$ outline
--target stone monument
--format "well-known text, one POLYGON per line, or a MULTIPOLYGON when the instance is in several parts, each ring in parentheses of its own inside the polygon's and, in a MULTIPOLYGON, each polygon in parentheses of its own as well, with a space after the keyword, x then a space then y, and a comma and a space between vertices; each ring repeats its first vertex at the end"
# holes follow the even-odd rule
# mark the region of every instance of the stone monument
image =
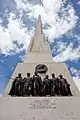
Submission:
POLYGON ((39 14, 38 20, 36 24, 36 30, 34 35, 31 41, 30 42, 27 52, 27 54, 24 59, 24 62, 22 63, 18 63, 14 72, 11 78, 14 78, 16 77, 18 73, 22 73, 23 78, 25 76, 27 72, 30 72, 32 77, 35 70, 39 68, 40 64, 42 66, 47 66, 46 73, 39 73, 42 79, 44 78, 47 73, 50 77, 52 73, 55 73, 57 77, 60 73, 61 74, 67 79, 69 84, 70 84, 72 93, 73 96, 64 96, 66 97, 60 96, 42 97, 20 97, 11 97, 9 94, 9 92, 11 88, 13 80, 11 79, 10 79, 8 84, 5 90, 3 95, 0 99, 0 120, 50 120, 79 120, 80 118, 80 98, 79 94, 80 95, 79 91, 74 82, 71 75, 66 66, 65 63, 57 63, 52 59, 52 55, 50 49, 49 43, 45 38, 43 33, 42 28, 41 16, 39 14))

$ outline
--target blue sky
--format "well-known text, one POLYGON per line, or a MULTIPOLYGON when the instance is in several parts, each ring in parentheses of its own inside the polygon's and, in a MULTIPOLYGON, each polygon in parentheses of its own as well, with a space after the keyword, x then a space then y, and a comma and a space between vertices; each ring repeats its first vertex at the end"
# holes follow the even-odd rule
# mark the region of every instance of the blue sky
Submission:
POLYGON ((43 26, 43 31, 45 35, 48 39, 51 45, 51 47, 53 58, 56 62, 65 62, 73 78, 73 79, 80 90, 80 2, 77 0, 29 0, 0 0, 0 94, 2 94, 8 81, 14 70, 18 62, 22 62, 23 60, 24 55, 26 54, 27 48, 32 36, 33 36, 35 29, 35 22, 37 19, 39 14, 41 15, 43 26))

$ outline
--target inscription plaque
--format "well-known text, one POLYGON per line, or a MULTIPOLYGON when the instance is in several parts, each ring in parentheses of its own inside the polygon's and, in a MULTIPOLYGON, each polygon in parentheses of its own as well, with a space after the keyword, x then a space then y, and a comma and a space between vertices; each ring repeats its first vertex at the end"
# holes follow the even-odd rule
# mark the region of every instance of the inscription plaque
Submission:
POLYGON ((34 100, 34 101, 30 103, 28 108, 31 109, 55 109, 56 108, 56 104, 55 101, 51 102, 50 100, 46 99, 42 100, 34 100))

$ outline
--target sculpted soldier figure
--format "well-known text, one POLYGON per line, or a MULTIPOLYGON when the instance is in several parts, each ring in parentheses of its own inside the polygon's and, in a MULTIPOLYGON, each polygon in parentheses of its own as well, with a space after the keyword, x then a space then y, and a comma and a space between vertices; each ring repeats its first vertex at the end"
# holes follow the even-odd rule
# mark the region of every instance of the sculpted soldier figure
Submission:
POLYGON ((16 96, 22 96, 23 94, 23 86, 21 73, 19 73, 17 79, 15 86, 16 94, 16 96))
POLYGON ((72 96, 72 91, 71 93, 70 85, 65 78, 63 78, 65 82, 65 87, 66 95, 68 96, 72 96))
POLYGON ((50 83, 49 76, 47 74, 46 76, 43 80, 43 96, 49 95, 50 93, 50 83))
POLYGON ((56 79, 55 77, 54 84, 54 91, 55 95, 60 95, 60 81, 58 77, 56 79))
POLYGON ((66 96, 66 91, 65 86, 65 82, 62 75, 60 74, 58 78, 59 78, 60 82, 60 92, 61 96, 66 96))
POLYGON ((41 94, 42 86, 42 82, 41 78, 37 73, 36 71, 33 76, 33 89, 34 93, 33 91, 33 96, 40 96, 41 94))
POLYGON ((73 96, 70 88, 70 84, 67 84, 68 96, 73 96))
POLYGON ((16 86, 15 88, 16 82, 18 77, 16 77, 13 82, 10 90, 9 95, 14 96, 16 95, 16 86))
POLYGON ((71 96, 71 91, 69 86, 70 86, 65 78, 64 79, 62 75, 59 75, 61 85, 60 83, 60 92, 62 96, 68 96, 70 94, 71 96))
POLYGON ((22 79, 21 74, 20 72, 18 75, 19 76, 15 78, 12 84, 11 91, 10 89, 9 95, 14 96, 14 95, 18 96, 19 94, 19 80, 22 79))
POLYGON ((30 77, 30 73, 27 73, 27 77, 24 78, 25 82, 24 87, 24 94, 28 96, 32 95, 32 77, 30 77))
POLYGON ((50 80, 50 96, 54 96, 55 94, 55 90, 54 92, 55 88, 55 82, 56 80, 55 75, 56 74, 52 73, 52 78, 50 80))

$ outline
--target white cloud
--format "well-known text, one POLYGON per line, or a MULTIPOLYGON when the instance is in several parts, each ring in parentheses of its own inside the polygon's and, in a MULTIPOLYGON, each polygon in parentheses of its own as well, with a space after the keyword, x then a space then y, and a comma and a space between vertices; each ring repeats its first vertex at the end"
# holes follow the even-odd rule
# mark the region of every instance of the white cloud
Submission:
POLYGON ((80 92, 80 77, 78 76, 74 77, 76 76, 73 76, 73 79, 75 83, 79 90, 80 92))
POLYGON ((78 70, 73 67, 69 69, 71 70, 69 71, 71 71, 73 75, 80 76, 80 70, 78 70))
POLYGON ((66 36, 69 37, 69 38, 71 41, 72 42, 68 41, 70 42, 68 45, 68 42, 65 42, 57 41, 56 45, 54 47, 52 52, 54 53, 55 52, 59 53, 53 58, 56 62, 62 62, 68 60, 72 60, 70 61, 75 60, 77 60, 75 61, 80 60, 80 35, 73 32, 70 32, 69 35, 66 36), (73 46, 78 45, 75 47, 73 46))
POLYGON ((0 52, 3 53, 7 55, 8 54, 13 54, 8 52, 12 51, 11 50, 15 52, 15 53, 20 51, 21 49, 25 49, 26 50, 28 45, 31 38, 32 32, 31 31, 29 32, 27 28, 23 28, 22 25, 22 24, 19 20, 15 19, 14 20, 15 16, 13 13, 10 13, 10 15, 8 27, 7 29, 2 28, 2 26, 0 26, 0 52), (18 45, 24 44, 22 45, 24 45, 23 48, 19 49, 16 44, 12 43, 15 41, 17 41, 18 45))
POLYGON ((72 67, 70 70, 73 75, 73 79, 79 90, 80 92, 80 70, 78 70, 72 67))
POLYGON ((15 1, 17 5, 17 9, 23 11, 21 10, 26 10, 28 6, 28 4, 29 4, 27 0, 25 1, 23 0, 15 0, 15 1), (26 2, 26 5, 25 3, 26 2))
POLYGON ((77 4, 80 5, 80 1, 78 1, 77 4))
POLYGON ((66 41, 65 43, 60 41, 57 41, 57 43, 54 47, 52 51, 52 52, 60 52, 64 51, 67 46, 67 45, 66 41), (57 48, 57 51, 56 50, 57 48))
POLYGON ((59 55, 57 55, 53 58, 56 62, 60 62, 68 60, 76 60, 80 59, 80 46, 76 48, 73 48, 73 44, 71 43, 68 45, 66 45, 66 44, 62 42, 61 44, 61 42, 57 44, 59 45, 57 47, 59 48, 57 48, 60 53, 57 54, 59 55))
POLYGON ((75 39, 75 40, 79 41, 78 42, 80 46, 80 32, 78 35, 73 33, 72 35, 75 39))

